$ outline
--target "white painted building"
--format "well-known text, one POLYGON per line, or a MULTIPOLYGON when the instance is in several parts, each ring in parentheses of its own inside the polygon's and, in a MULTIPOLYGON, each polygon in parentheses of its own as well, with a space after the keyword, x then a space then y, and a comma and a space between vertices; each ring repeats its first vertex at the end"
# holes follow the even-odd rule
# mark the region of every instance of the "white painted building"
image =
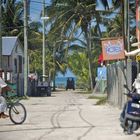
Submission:
POLYGON ((23 47, 18 38, 19 37, 13 36, 10 37, 2 37, 2 70, 4 70, 7 74, 8 75, 4 74, 3 73, 3 78, 4 78, 13 82, 16 82, 17 84, 17 86, 20 90, 20 92, 23 92, 23 84, 24 68, 24 64, 23 66, 24 58, 24 52, 23 47))

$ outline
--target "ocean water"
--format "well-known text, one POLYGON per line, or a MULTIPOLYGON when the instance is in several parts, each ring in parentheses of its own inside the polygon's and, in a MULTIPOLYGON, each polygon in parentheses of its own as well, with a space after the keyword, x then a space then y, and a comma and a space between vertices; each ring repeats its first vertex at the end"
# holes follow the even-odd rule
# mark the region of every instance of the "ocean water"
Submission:
MULTIPOLYGON (((63 88, 67 87, 66 86, 67 80, 69 78, 65 77, 56 77, 55 79, 55 83, 56 87, 63 88)), ((76 78, 73 78, 75 82, 76 82, 76 78)))

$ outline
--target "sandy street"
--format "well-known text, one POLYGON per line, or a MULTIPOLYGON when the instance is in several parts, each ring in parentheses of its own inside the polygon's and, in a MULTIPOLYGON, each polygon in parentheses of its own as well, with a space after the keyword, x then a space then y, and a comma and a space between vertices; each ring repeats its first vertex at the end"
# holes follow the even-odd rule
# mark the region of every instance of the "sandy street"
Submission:
POLYGON ((87 99, 88 95, 81 94, 75 91, 70 90, 68 91, 61 91, 53 93, 51 97, 30 97, 29 100, 24 100, 22 101, 26 108, 28 113, 27 118, 24 124, 20 125, 15 125, 8 119, 0 119, 0 140, 140 140, 139 131, 135 132, 135 134, 131 135, 126 135, 124 134, 119 122, 119 118, 120 110, 116 108, 112 107, 108 105, 102 105, 98 106, 94 104, 98 101, 94 99, 87 99))

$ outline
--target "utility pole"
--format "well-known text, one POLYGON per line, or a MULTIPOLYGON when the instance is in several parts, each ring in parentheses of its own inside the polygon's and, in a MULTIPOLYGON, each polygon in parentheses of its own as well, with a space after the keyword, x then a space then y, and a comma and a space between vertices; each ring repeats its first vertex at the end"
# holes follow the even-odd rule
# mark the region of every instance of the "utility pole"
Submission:
POLYGON ((91 51, 91 22, 89 23, 88 32, 89 32, 88 35, 88 46, 87 44, 88 48, 88 60, 89 74, 90 86, 90 90, 93 91, 93 81, 92 77, 93 79, 92 74, 92 69, 91 56, 92 58, 91 51))
MULTIPOLYGON (((27 5, 27 27, 28 27, 28 22, 30 19, 30 1, 32 0, 28 0, 27 5)), ((27 71, 27 75, 29 75, 30 73, 30 60, 28 55, 27 58, 27 68, 28 66, 27 71)), ((28 33, 29 35, 29 31, 28 28, 27 29, 27 35, 28 33)), ((27 36, 27 43, 28 41, 28 35, 27 36)), ((27 49, 28 51, 28 46, 27 49)), ((28 53, 27 52, 27 54, 28 54, 28 53)), ((27 77, 28 77, 29 76, 27 76, 27 77)))
POLYGON ((53 46, 53 63, 54 67, 53 76, 53 91, 55 91, 55 74, 56 70, 55 61, 56 47, 56 41, 53 46))
POLYGON ((28 72, 28 62, 27 58, 28 60, 27 51, 28 47, 27 34, 28 36, 27 31, 27 24, 28 26, 27 21, 27 0, 24 0, 24 96, 28 95, 27 94, 27 86, 28 82, 27 84, 28 81, 27 76, 28 78, 27 72, 28 74, 27 70, 28 72))
POLYGON ((0 0, 0 69, 2 69, 2 1, 0 0))
MULTIPOLYGON (((43 60, 42 64, 43 68, 42 66, 43 70, 43 75, 45 75, 45 19, 43 19, 43 42, 42 55, 42 62, 43 60)), ((45 0, 43 0, 43 5, 42 9, 43 7, 42 12, 42 17, 45 17, 45 0)), ((43 82, 45 80, 43 77, 43 82)))
MULTIPOLYGON (((124 40, 125 38, 124 43, 125 43, 124 46, 128 47, 126 48, 129 53, 130 51, 130 34, 129 19, 129 0, 124 0, 124 40)), ((132 61, 129 56, 126 61, 127 65, 126 77, 127 77, 126 81, 129 88, 131 89, 132 85, 132 61)))
POLYGON ((129 11, 128 10, 129 0, 124 0, 124 31, 125 41, 125 45, 127 48, 126 47, 127 51, 130 51, 130 49, 128 45, 129 45, 128 40, 128 34, 129 28, 128 30, 129 26, 128 28, 129 24, 128 26, 129 22, 128 24, 129 20, 128 22, 129 19, 128 16, 129 12, 128 14, 129 11))
POLYGON ((127 39, 126 37, 127 43, 127 51, 130 52, 130 30, 129 17, 129 0, 125 0, 125 4, 126 10, 125 9, 126 14, 125 12, 126 16, 126 35, 127 39))

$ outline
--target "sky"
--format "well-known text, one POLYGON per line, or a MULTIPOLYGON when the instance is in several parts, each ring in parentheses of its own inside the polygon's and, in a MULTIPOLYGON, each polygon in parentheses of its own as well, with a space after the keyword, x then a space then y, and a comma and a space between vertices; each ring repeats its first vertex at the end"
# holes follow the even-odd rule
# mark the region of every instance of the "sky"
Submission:
MULTIPOLYGON (((40 14, 43 7, 43 0, 30 0, 30 16, 33 21, 37 21, 40 20, 40 14)), ((100 5, 95 9, 100 10, 104 10, 104 8, 100 1, 101 0, 97 0, 98 5, 100 5)), ((46 6, 50 5, 50 1, 52 0, 45 0, 45 6, 46 6)), ((112 8, 112 0, 107 0, 110 8, 112 8)))
MULTIPOLYGON (((40 18, 41 11, 43 8, 43 0, 30 0, 30 17, 32 21, 41 21, 40 18)), ((71 76, 69 77, 73 76, 73 75, 70 70, 68 70, 65 76, 68 77, 66 76, 71 76)), ((50 1, 52 0, 45 0, 45 6, 46 6, 50 5, 50 1)), ((106 30, 104 26, 102 25, 100 25, 102 29, 102 30, 106 30)), ((58 76, 59 77, 63 76, 63 75, 59 73, 58 76)), ((101 5, 97 8, 101 8, 102 10, 101 4, 98 5, 101 5)), ((100 0, 96 0, 99 1, 100 3, 100 0)))
MULTIPOLYGON (((41 21, 40 18, 41 11, 43 7, 43 0, 30 0, 30 17, 32 21, 41 21)), ((50 1, 52 0, 45 0, 45 6, 46 6, 50 5, 50 1)), ((100 2, 100 0, 96 0, 98 1, 100 6, 96 8, 99 9, 103 9, 103 7, 100 2)), ((103 25, 100 25, 103 31, 105 31, 106 30, 103 25)), ((111 7, 110 1, 109 3, 110 5, 109 6, 111 7)))
MULTIPOLYGON (((40 14, 43 7, 43 2, 42 4, 43 0, 31 0, 30 5, 30 17, 32 21, 40 21, 40 14)), ((75 77, 75 75, 68 69, 65 74, 66 75, 64 75, 59 72, 57 76, 58 77, 75 77)), ((46 6, 50 4, 50 0, 45 0, 45 6, 46 6)))
POLYGON ((70 68, 69 70, 68 68, 64 76, 61 72, 57 73, 57 77, 75 77, 75 75, 71 72, 70 68))
MULTIPOLYGON (((30 0, 30 16, 31 20, 36 21, 40 20, 40 14, 43 7, 43 0, 30 0)), ((50 0, 45 0, 45 6, 49 5, 50 4, 50 0)))
MULTIPOLYGON (((101 2, 101 0, 99 0, 95 1, 99 4, 96 4, 99 6, 96 6, 96 10, 99 10, 104 11, 105 9, 101 2)), ((112 5, 112 0, 107 0, 109 5, 109 8, 110 10, 113 6, 112 5)))

